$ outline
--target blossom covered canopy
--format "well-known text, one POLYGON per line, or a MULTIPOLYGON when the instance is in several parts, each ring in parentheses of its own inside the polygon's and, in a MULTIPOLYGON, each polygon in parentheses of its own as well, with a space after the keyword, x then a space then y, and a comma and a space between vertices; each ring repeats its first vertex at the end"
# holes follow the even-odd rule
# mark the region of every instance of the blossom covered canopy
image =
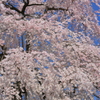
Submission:
POLYGON ((90 36, 100 36, 100 25, 99 27, 96 13, 100 13, 99 11, 93 12, 91 5, 91 3, 95 3, 99 7, 100 0, 58 0, 44 0, 46 1, 40 0, 1 0, 0 3, 0 53, 0 100, 48 100, 93 100, 94 96, 100 100, 100 47, 94 45, 93 41, 90 36), (25 35, 24 39, 20 37, 25 35), (22 47, 19 46, 22 42, 22 47), (26 50, 23 49, 25 46, 26 50))

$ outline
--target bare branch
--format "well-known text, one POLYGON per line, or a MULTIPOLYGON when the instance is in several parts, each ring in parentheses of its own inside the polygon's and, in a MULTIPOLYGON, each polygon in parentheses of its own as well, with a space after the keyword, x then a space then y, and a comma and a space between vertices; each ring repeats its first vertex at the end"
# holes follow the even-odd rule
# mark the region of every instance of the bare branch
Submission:
POLYGON ((68 7, 67 9, 62 8, 58 8, 52 7, 51 8, 47 6, 46 7, 45 12, 43 13, 47 13, 49 11, 53 10, 57 10, 68 11, 68 7))
POLYGON ((25 12, 26 8, 29 4, 29 0, 25 1, 26 0, 22 0, 24 1, 24 5, 21 12, 23 16, 24 15, 25 17, 25 12))
POLYGON ((43 4, 31 4, 27 6, 44 6, 42 5, 46 6, 43 4))

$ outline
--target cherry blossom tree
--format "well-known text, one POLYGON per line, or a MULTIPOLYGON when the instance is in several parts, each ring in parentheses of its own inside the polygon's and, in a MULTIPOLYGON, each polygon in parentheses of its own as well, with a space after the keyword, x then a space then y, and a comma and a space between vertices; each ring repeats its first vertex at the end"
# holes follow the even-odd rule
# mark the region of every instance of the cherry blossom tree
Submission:
POLYGON ((0 53, 0 100, 93 100, 94 96, 100 100, 100 46, 95 46, 90 36, 95 36, 100 37, 100 29, 97 18, 97 13, 100 13, 100 11, 93 11, 92 6, 91 8, 91 3, 95 3, 99 8, 100 0, 41 0, 1 0, 0 3, 0 53), (19 38, 24 35, 24 38, 19 38), (22 44, 22 47, 19 46, 22 44))

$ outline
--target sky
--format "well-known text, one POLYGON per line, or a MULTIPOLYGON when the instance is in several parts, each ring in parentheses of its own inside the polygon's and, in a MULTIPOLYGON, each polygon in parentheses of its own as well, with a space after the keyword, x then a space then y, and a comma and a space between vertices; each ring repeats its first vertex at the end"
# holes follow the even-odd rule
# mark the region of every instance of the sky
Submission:
MULTIPOLYGON (((91 3, 91 5, 94 11, 97 11, 100 10, 100 8, 95 3, 91 3)), ((92 38, 94 40, 94 44, 96 44, 96 45, 100 45, 100 38, 97 38, 97 37, 92 38)), ((99 22, 98 23, 98 25, 100 25, 100 13, 99 14, 98 13, 96 13, 98 15, 97 18, 99 22)), ((95 13, 95 12, 94 12, 95 13)))

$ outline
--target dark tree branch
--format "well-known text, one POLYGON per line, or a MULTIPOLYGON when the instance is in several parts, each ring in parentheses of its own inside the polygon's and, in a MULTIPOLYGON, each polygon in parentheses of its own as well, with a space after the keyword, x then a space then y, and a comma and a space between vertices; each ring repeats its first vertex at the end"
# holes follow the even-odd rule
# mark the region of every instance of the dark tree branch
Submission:
POLYGON ((30 41, 26 41, 26 51, 28 54, 29 51, 30 45, 31 44, 27 43, 28 42, 30 41))
POLYGON ((27 6, 46 6, 43 4, 30 4, 27 6))
POLYGON ((8 2, 8 4, 5 3, 7 2, 2 2, 5 6, 7 8, 11 8, 9 9, 14 10, 18 12, 19 13, 21 13, 21 11, 8 2))
POLYGON ((0 61, 4 59, 6 54, 6 51, 7 49, 5 45, 1 46, 0 46, 3 52, 0 54, 0 61))
POLYGON ((100 99, 100 96, 99 96, 95 94, 92 94, 99 99, 100 99))
POLYGON ((23 17, 28 16, 30 15, 25 14, 25 11, 28 6, 45 6, 45 10, 44 13, 45 15, 48 11, 57 10, 68 11, 68 6, 67 9, 61 8, 50 7, 45 5, 46 4, 29 4, 29 0, 23 0, 24 5, 23 6, 21 11, 15 7, 10 3, 9 4, 9 1, 7 5, 6 2, 3 2, 3 3, 7 9, 8 7, 12 10, 14 10, 19 13, 23 15, 23 17))
POLYGON ((26 0, 23 0, 24 4, 24 5, 21 12, 23 16, 24 15, 25 17, 25 11, 27 7, 29 4, 29 0, 25 1, 26 0))
POLYGON ((24 3, 27 3, 25 2, 27 1, 23 0, 24 3))
POLYGON ((67 9, 62 8, 58 8, 52 7, 51 8, 47 6, 46 7, 44 14, 45 13, 49 12, 47 11, 57 10, 68 11, 68 7, 67 9))
POLYGON ((27 0, 27 4, 29 5, 29 0, 27 0))

